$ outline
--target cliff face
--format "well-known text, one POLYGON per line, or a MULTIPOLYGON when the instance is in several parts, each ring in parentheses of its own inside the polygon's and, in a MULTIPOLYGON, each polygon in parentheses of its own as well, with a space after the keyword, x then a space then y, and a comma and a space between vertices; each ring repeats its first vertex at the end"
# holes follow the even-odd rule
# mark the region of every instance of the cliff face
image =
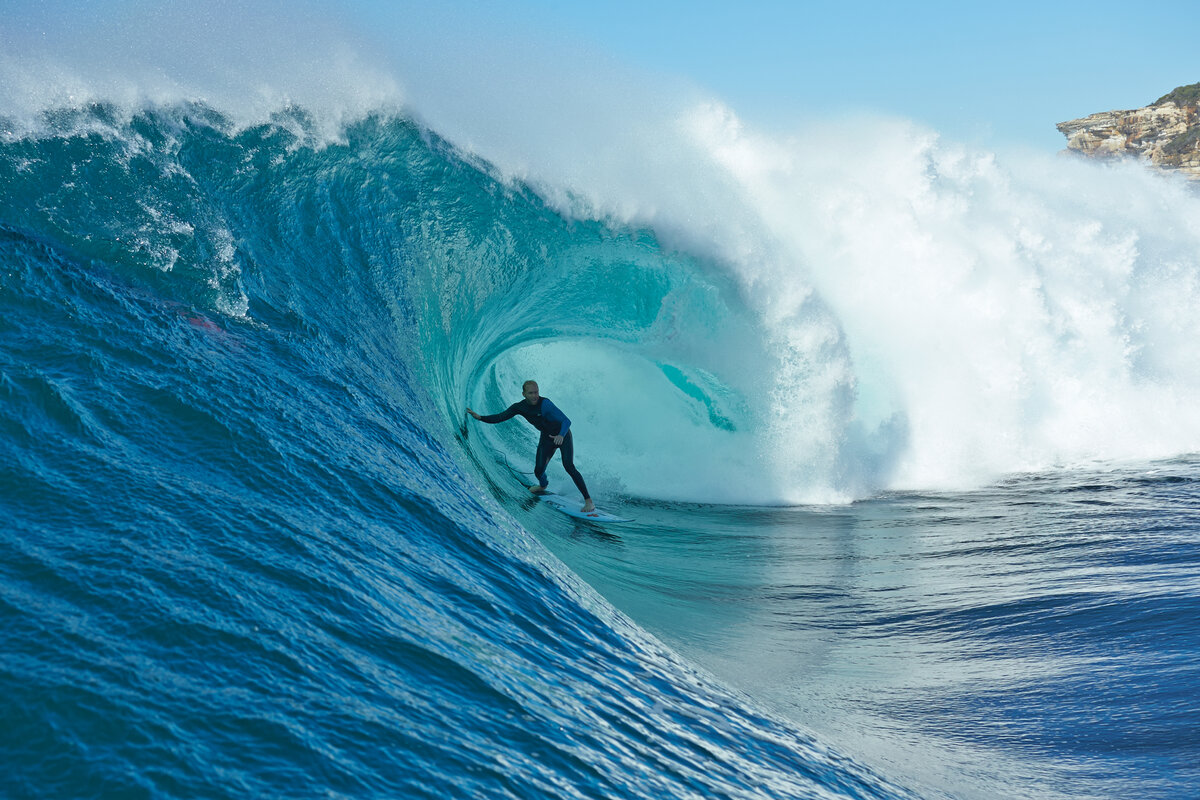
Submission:
POLYGON ((1200 180, 1200 120, 1197 109, 1200 104, 1200 83, 1178 88, 1151 105, 1136 110, 1103 112, 1080 119, 1059 123, 1056 128, 1067 137, 1068 150, 1098 158, 1133 156, 1147 160, 1157 168, 1180 171, 1193 180, 1200 180))

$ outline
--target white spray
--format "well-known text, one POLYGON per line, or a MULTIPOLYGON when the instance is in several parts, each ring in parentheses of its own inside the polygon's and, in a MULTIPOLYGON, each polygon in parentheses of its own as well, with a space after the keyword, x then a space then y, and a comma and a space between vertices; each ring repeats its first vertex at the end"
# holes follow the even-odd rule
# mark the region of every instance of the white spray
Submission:
POLYGON ((1200 368, 1193 352, 1200 325, 1200 199, 1181 181, 1150 173, 1136 164, 1104 166, 1041 154, 988 153, 944 142, 930 131, 896 120, 861 119, 808 126, 785 136, 756 131, 696 89, 633 75, 589 54, 556 71, 510 41, 506 57, 450 25, 432 39, 417 20, 370 43, 362 33, 322 34, 315 5, 287 18, 268 13, 148 14, 149 5, 131 2, 116 19, 133 27, 103 53, 95 45, 110 34, 61 36, 57 50, 32 51, 9 29, 0 65, 2 113, 10 124, 35 119, 39 109, 96 98, 136 103, 199 99, 246 123, 295 102, 332 129, 373 109, 395 107, 401 95, 437 131, 538 187, 567 213, 652 225, 668 246, 691 251, 726 270, 760 324, 767 359, 752 380, 735 367, 715 378, 740 394, 752 416, 736 449, 755 451, 745 464, 748 502, 794 502, 847 499, 883 488, 973 486, 1007 472, 1090 460, 1162 457, 1200 450, 1200 368))

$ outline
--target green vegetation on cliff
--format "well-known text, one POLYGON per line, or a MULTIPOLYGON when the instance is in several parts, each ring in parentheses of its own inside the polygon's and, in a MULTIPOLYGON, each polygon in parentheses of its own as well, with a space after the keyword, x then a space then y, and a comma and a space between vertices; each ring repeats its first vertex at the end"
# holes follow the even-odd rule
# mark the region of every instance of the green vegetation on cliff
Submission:
POLYGON ((1161 105, 1167 102, 1173 102, 1178 106, 1182 107, 1187 106, 1194 106, 1200 104, 1200 83, 1196 83, 1189 85, 1181 86, 1176 88, 1171 92, 1155 101, 1152 105, 1161 105))

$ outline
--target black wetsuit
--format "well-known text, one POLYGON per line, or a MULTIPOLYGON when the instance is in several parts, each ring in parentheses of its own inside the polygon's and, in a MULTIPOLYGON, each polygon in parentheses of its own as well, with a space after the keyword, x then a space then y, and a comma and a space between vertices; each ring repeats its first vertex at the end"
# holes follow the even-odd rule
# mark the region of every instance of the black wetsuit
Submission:
POLYGON ((509 420, 518 415, 523 417, 541 433, 537 447, 534 473, 541 487, 549 486, 545 470, 556 449, 561 451, 562 465, 585 499, 590 497, 582 476, 573 464, 573 439, 570 430, 570 420, 548 398, 540 397, 535 405, 523 400, 515 403, 504 411, 497 414, 479 416, 480 421, 493 424, 509 420), (555 445, 552 438, 562 434, 564 438, 561 445, 555 445))

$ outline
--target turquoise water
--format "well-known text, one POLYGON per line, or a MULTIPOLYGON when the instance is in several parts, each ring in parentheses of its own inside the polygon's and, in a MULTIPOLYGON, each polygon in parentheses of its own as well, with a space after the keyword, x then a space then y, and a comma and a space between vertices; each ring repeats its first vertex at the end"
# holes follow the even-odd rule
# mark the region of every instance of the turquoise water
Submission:
MULTIPOLYGON (((718 253, 671 245, 655 228, 569 212, 405 117, 371 115, 327 142, 303 110, 280 111, 270 123, 241 128, 198 103, 127 111, 106 104, 57 112, 0 144, 0 513, 0 680, 6 797, 378 796, 585 797, 1181 797, 1197 791, 1197 652, 1197 463, 1188 456, 1041 469, 961 488, 904 489, 920 471, 924 412, 898 414, 880 376, 828 383, 846 364, 873 362, 854 348, 861 321, 845 320, 842 340, 819 335, 839 313, 836 285, 768 325, 752 290, 718 253), (636 522, 603 528, 572 520, 529 498, 503 464, 533 458, 528 427, 468 425, 462 409, 501 410, 531 375, 574 421, 578 462, 601 505, 636 522), (768 403, 790 385, 811 402, 790 418, 768 403), (779 325, 798 333, 781 356, 779 325)), ((1162 378, 1174 363, 1146 334, 1139 363, 1162 378)))
POLYGON ((890 494, 844 507, 764 509, 685 506, 636 509, 645 531, 590 530, 557 526, 546 545, 584 579, 684 656, 704 665, 772 709, 925 795, 965 797, 1080 797, 1187 796, 1196 785, 1196 632, 1190 621, 1200 591, 1196 573, 1197 463, 1186 460, 1100 472, 1016 477, 989 489, 962 493, 890 494))

